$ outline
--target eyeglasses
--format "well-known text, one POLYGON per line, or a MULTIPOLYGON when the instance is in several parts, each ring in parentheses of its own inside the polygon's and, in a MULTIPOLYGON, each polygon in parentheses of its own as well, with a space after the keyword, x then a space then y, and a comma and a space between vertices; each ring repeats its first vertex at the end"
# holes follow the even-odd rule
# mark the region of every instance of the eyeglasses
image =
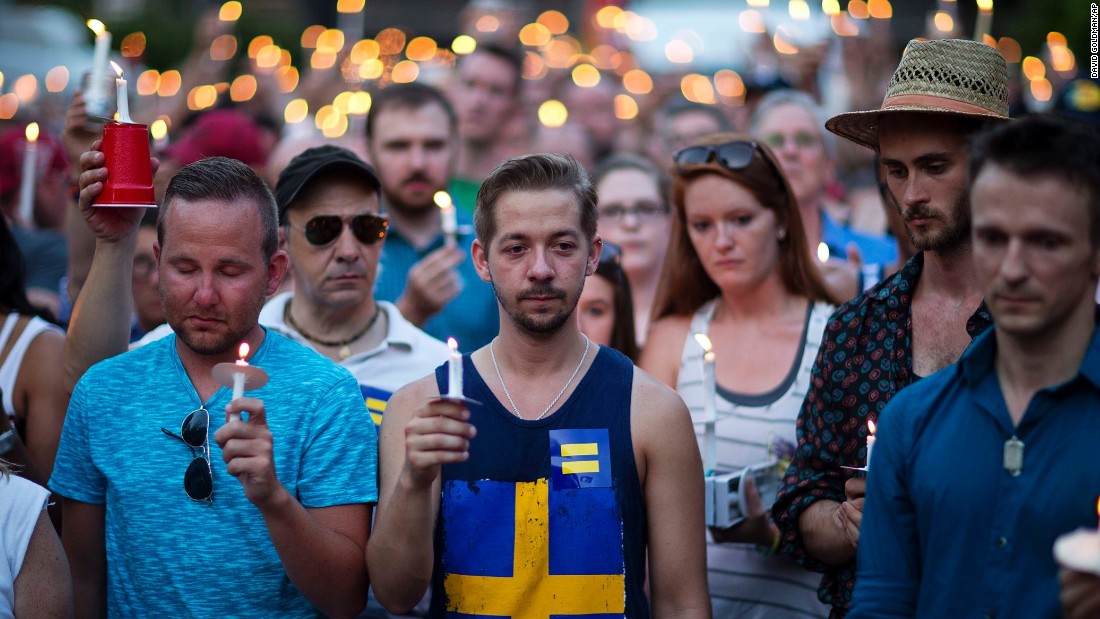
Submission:
POLYGON ((641 201, 629 206, 615 203, 604 206, 599 209, 599 217, 604 220, 619 221, 623 220, 629 214, 633 214, 638 220, 649 222, 655 221, 667 214, 668 210, 664 205, 649 201, 641 201))
POLYGON ((743 141, 736 141, 715 145, 694 145, 676 151, 673 155, 674 164, 679 168, 690 165, 705 165, 713 159, 722 166, 731 171, 742 170, 750 164, 758 147, 757 142, 743 141))
POLYGON ((289 226, 303 233, 306 239, 311 245, 319 247, 327 246, 333 242, 342 234, 345 222, 349 225, 354 235, 358 241, 366 245, 371 245, 381 240, 385 237, 389 222, 387 217, 373 214, 362 214, 353 216, 343 217, 332 215, 323 215, 315 217, 306 222, 305 226, 300 228, 288 223, 289 226))
POLYGON ((193 459, 186 469, 184 476, 184 488, 188 497, 195 501, 212 502, 212 471, 209 453, 209 436, 210 416, 208 411, 204 408, 200 408, 189 413, 184 419, 181 426, 180 434, 176 434, 162 427, 162 432, 185 443, 191 450, 193 459), (200 450, 196 456, 196 449, 200 450))
POLYGON ((147 281, 156 270, 156 264, 153 257, 146 255, 136 255, 133 259, 132 279, 136 281, 147 281))
POLYGON ((801 131, 789 136, 777 133, 771 134, 764 136, 763 141, 769 146, 774 149, 779 149, 784 147, 788 142, 792 142, 797 148, 809 148, 819 146, 822 142, 818 135, 803 131, 801 131))

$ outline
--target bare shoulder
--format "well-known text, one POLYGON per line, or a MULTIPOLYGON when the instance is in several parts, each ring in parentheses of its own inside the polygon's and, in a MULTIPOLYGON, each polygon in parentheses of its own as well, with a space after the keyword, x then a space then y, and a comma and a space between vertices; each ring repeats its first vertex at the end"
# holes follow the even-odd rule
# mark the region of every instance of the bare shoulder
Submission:
POLYGON ((676 384, 684 342, 690 326, 691 316, 666 316, 650 325, 646 341, 640 356, 638 365, 658 381, 671 387, 676 384))
POLYGON ((405 385, 396 391, 390 398, 387 403, 382 425, 386 429, 386 421, 400 419, 406 421, 425 400, 440 396, 434 372, 405 385))
POLYGON ((682 419, 690 422, 690 415, 686 406, 678 393, 641 368, 635 368, 632 389, 632 424, 638 430, 659 429, 673 419, 682 419))

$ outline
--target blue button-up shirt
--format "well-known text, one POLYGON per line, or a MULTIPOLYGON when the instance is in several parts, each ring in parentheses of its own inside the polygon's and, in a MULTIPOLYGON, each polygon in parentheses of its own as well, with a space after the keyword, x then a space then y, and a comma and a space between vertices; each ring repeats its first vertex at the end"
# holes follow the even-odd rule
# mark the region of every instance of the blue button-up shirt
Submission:
POLYGON ((957 363, 898 393, 882 413, 870 469, 858 556, 858 577, 849 619, 873 617, 984 617, 1033 619, 1061 617, 1053 544, 1057 537, 1078 527, 1097 527, 1096 501, 1100 491, 1100 466, 1096 441, 1100 434, 1100 332, 1094 334, 1078 374, 1064 384, 1042 389, 1032 398, 1017 428, 1013 428, 994 366, 996 344, 992 328, 977 339, 957 363), (1025 444, 1022 473, 1015 477, 1004 468, 1003 445, 1015 435, 1025 444))
MULTIPOLYGON (((454 336, 463 351, 472 351, 489 343, 499 330, 499 315, 497 301, 491 285, 480 280, 472 261, 471 249, 475 236, 470 215, 462 209, 458 209, 458 245, 467 255, 457 269, 462 282, 461 292, 423 325, 422 329, 430 335, 443 341, 454 336)), ((391 224, 380 258, 381 269, 375 286, 375 299, 395 302, 404 291, 409 271, 418 262, 432 252, 442 247, 445 242, 442 233, 424 248, 415 248, 395 226, 391 224)))

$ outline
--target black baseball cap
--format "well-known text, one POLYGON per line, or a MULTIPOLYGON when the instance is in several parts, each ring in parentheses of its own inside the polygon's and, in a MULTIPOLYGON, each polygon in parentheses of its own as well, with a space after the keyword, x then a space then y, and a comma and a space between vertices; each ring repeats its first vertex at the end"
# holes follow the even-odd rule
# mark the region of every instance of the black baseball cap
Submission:
POLYGON ((374 189, 380 198, 381 184, 375 169, 351 151, 344 148, 331 145, 325 145, 308 149, 293 158, 280 174, 274 190, 275 197, 279 212, 280 224, 285 224, 285 215, 290 205, 304 188, 320 173, 337 169, 351 172, 357 175, 374 189))

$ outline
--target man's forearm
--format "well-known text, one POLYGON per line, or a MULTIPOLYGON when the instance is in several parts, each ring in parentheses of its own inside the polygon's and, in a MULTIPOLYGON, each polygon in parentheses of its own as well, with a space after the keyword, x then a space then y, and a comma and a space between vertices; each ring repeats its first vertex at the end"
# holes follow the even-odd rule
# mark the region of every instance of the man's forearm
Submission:
POLYGON ((136 243, 136 233, 119 243, 98 241, 92 265, 79 297, 75 301, 66 341, 64 356, 65 374, 65 387, 70 394, 77 382, 90 367, 98 362, 126 351, 129 339, 129 330, 132 311, 132 261, 136 243))
POLYGON ((362 544, 366 542, 371 510, 366 504, 345 505, 326 508, 306 509, 287 492, 278 506, 261 510, 268 531, 288 577, 298 590, 327 617, 355 617, 365 606, 369 583, 364 556, 364 546, 327 524, 338 522, 352 530, 361 530, 362 544))
POLYGON ((402 613, 412 608, 423 596, 429 585, 434 564, 434 549, 433 538, 436 514, 438 509, 438 492, 426 492, 418 490, 399 480, 390 496, 385 498, 385 511, 379 513, 374 533, 368 548, 368 562, 377 598, 391 612, 402 613))
POLYGON ((854 561, 857 552, 842 527, 839 515, 840 502, 824 499, 815 502, 804 510, 799 520, 799 529, 807 553, 827 565, 842 565, 854 561))

